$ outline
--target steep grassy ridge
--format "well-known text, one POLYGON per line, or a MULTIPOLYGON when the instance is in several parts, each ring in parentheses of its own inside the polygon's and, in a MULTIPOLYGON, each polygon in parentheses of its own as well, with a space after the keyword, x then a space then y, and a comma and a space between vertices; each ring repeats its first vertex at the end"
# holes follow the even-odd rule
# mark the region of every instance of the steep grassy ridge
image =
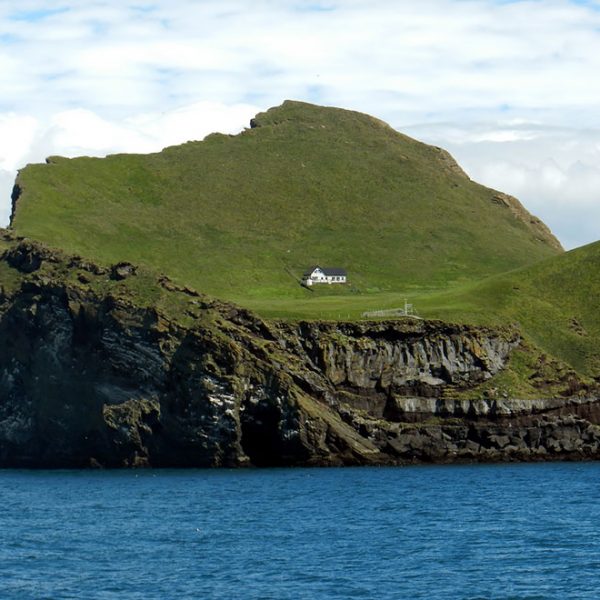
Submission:
POLYGON ((22 170, 18 179, 20 193, 11 223, 16 232, 107 263, 125 260, 148 265, 198 289, 273 314, 284 316, 315 316, 323 299, 330 305, 329 315, 394 304, 405 291, 448 289, 561 253, 560 246, 544 225, 530 215, 515 200, 470 181, 447 153, 399 134, 384 123, 363 114, 291 101, 257 116, 251 128, 236 136, 213 134, 201 142, 192 142, 151 155, 117 155, 106 158, 50 159, 48 165, 31 165, 22 170), (351 284, 344 288, 310 292, 298 286, 297 279, 309 264, 346 267, 351 284))

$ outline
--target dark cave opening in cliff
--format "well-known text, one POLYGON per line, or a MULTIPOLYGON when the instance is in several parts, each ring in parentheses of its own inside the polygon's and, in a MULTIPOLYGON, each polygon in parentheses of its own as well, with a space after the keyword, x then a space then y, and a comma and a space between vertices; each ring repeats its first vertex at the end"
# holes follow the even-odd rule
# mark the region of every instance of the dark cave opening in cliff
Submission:
POLYGON ((281 441, 279 433, 279 427, 281 416, 277 407, 259 404, 251 409, 244 411, 242 418, 242 437, 241 442, 244 453, 248 456, 252 465, 262 467, 281 466, 282 462, 281 441))

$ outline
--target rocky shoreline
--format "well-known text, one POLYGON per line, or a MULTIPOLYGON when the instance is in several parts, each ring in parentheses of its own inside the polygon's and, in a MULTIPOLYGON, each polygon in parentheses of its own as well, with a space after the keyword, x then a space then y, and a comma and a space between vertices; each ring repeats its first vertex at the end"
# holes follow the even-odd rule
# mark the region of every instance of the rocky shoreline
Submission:
POLYGON ((138 287, 155 299, 144 303, 132 292, 136 278, 142 277, 132 265, 99 266, 3 233, 2 267, 12 278, 12 285, 0 289, 0 467, 205 467, 404 464, 479 461, 591 460, 600 458, 600 401, 595 394, 538 399, 468 396, 467 392, 501 373, 522 341, 516 328, 487 328, 428 321, 382 321, 347 323, 313 322, 287 323, 265 321, 243 309, 205 297, 164 277, 138 287))

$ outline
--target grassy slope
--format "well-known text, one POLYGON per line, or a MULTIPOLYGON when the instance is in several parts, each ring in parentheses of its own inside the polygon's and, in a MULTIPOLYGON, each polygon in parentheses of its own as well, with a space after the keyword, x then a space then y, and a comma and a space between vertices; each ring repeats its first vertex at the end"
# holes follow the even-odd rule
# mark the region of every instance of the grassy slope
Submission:
POLYGON ((290 102, 257 116, 258 126, 235 136, 212 135, 202 142, 192 142, 151 155, 118 155, 103 159, 53 159, 50 165, 29 165, 18 176, 22 191, 12 223, 18 233, 106 262, 126 260, 152 266, 201 291, 238 302, 269 316, 358 316, 362 310, 399 305, 405 293, 445 289, 524 265, 560 252, 551 241, 503 206, 493 201, 494 191, 469 181, 441 151, 399 134, 380 121, 359 113, 290 102), (309 264, 347 267, 352 283, 342 290, 330 288, 311 292, 299 287, 296 279, 309 264))
MULTIPOLYGON (((583 375, 600 379, 600 241, 587 246, 502 274, 442 291, 415 290, 407 296, 422 317, 485 325, 516 323, 531 343, 544 352, 566 363, 583 375)), ((372 308, 402 306, 400 294, 388 293, 364 298, 358 307, 352 298, 324 296, 313 298, 312 302, 294 307, 299 316, 307 312, 316 318, 359 318, 361 309, 366 305, 372 308)), ((519 360, 523 363, 515 366, 520 384, 511 386, 520 391, 524 389, 521 384, 531 373, 528 358, 521 356, 519 360)), ((271 303, 270 312, 286 316, 292 308, 285 300, 271 303)))
POLYGON ((565 361, 580 372, 600 379, 600 241, 547 260, 447 292, 425 295, 414 299, 425 316, 482 324, 505 323, 509 322, 518 323, 533 343, 547 352, 565 361))

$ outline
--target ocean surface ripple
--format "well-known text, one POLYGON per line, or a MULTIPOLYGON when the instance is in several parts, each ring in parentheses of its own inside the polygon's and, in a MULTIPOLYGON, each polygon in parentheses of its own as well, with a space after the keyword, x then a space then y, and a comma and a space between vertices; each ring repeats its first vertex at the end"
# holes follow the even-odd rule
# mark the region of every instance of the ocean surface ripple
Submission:
POLYGON ((1 600, 53 599, 165 599, 196 598, 225 599, 430 599, 499 600, 600 599, 600 463, 556 464, 386 468, 226 470, 57 471, 0 471, 0 596, 1 600))

